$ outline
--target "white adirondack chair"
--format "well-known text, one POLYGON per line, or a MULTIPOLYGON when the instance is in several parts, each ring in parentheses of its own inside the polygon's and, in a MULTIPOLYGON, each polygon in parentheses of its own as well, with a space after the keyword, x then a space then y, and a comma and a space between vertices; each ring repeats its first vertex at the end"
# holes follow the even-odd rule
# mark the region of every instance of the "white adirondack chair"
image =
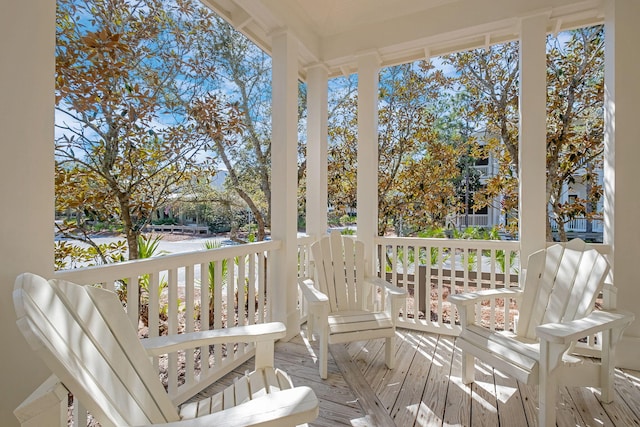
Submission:
POLYGON ((395 362, 395 330, 401 304, 406 296, 406 291, 393 285, 378 277, 369 277, 365 275, 364 246, 362 242, 343 236, 336 230, 312 244, 311 248, 315 269, 315 280, 302 278, 298 280, 300 290, 308 304, 309 314, 307 326, 310 333, 317 324, 320 341, 319 369, 321 378, 327 379, 328 344, 333 344, 377 338, 385 338, 385 361, 389 369, 393 369, 395 362), (384 302, 384 308, 379 308, 380 302, 384 302))
MULTIPOLYGON (((17 278, 13 295, 18 327, 30 344, 57 378, 50 378, 37 392, 52 390, 60 395, 59 381, 80 400, 103 427, 132 425, 195 426, 280 426, 302 424, 317 418, 319 401, 309 387, 293 387, 287 374, 273 367, 274 340, 285 336, 285 327, 281 322, 182 334, 177 336, 154 338, 141 342, 115 294, 103 289, 57 280, 48 280, 25 272, 17 278), (177 408, 167 394, 149 360, 150 356, 224 342, 256 342, 256 370, 240 379, 218 395, 177 408)), ((44 411, 50 404, 48 395, 39 396, 35 392, 14 412, 24 426, 58 425, 61 410, 44 411)), ((64 412, 65 416, 67 399, 64 392, 64 412)))
POLYGON ((456 342, 463 352, 462 379, 467 384, 473 382, 475 357, 522 382, 539 385, 539 401, 538 424, 542 426, 555 426, 558 385, 589 386, 600 387, 603 402, 611 402, 613 398, 614 364, 614 350, 624 328, 633 321, 634 315, 613 310, 594 310, 596 299, 602 292, 611 293, 611 305, 615 305, 615 288, 604 283, 610 269, 607 260, 594 249, 588 249, 582 240, 575 239, 566 244, 556 244, 529 256, 522 289, 498 289, 452 295, 448 299, 459 308, 462 331, 456 342), (491 331, 476 323, 475 309, 476 303, 495 298, 515 298, 519 303, 519 317, 515 333, 491 331), (576 355, 575 346, 578 340, 601 332, 601 363, 585 363, 576 355))

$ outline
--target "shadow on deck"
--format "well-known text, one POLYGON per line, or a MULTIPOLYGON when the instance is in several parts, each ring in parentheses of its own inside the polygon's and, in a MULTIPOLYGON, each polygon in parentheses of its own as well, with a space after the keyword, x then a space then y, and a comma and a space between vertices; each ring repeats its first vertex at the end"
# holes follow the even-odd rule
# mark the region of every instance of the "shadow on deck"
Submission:
MULTIPOLYGON (((311 426, 449 426, 537 426, 537 387, 525 385, 505 376, 487 365, 476 362, 476 382, 468 387, 460 381, 461 355, 455 344, 455 338, 414 331, 398 329, 396 369, 388 370, 384 365, 383 339, 330 346, 329 375, 325 381, 320 379, 316 362, 317 342, 309 342, 303 333, 290 341, 276 343, 276 366, 287 371, 296 385, 308 385, 315 391, 320 401, 320 416, 311 426)), ((611 404, 601 404, 597 388, 561 387, 557 414, 559 426, 640 426, 640 372, 616 369, 615 398, 611 404)), ((252 369, 252 359, 199 395, 211 395, 245 371, 252 369)))

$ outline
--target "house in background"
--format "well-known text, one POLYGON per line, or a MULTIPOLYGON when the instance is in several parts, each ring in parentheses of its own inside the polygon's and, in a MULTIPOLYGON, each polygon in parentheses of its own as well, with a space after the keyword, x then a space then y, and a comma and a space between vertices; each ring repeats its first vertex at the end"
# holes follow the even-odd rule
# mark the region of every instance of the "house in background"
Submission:
MULTIPOLYGON (((468 227, 479 227, 487 229, 504 227, 506 223, 505 215, 500 209, 502 197, 497 198, 489 205, 477 210, 473 210, 473 192, 469 196, 467 212, 459 213, 452 218, 452 225, 457 229, 462 230, 468 227)), ((586 241, 603 243, 604 222, 602 216, 604 202, 602 198, 592 210, 595 214, 593 218, 588 218, 584 216, 578 216, 563 224, 568 238, 581 238, 586 241)), ((587 170, 587 166, 580 169, 573 175, 574 183, 563 185, 561 203, 573 202, 576 198, 585 200, 590 189, 584 179, 587 174, 595 175, 598 186, 604 186, 604 172, 601 166, 587 170)), ((498 161, 491 153, 488 158, 475 159, 474 164, 470 167, 479 178, 480 186, 486 186, 488 180, 499 173, 499 166, 498 161)), ((553 218, 550 210, 549 217, 554 235, 554 239, 558 240, 558 224, 553 218)), ((479 146, 483 146, 487 137, 483 132, 476 135, 479 146)), ((506 233, 504 237, 510 237, 506 233)))
MULTIPOLYGON (((273 296, 275 319, 287 323, 288 334, 298 333, 296 282, 297 254, 297 79, 305 80, 308 89, 307 232, 314 237, 326 233, 326 199, 327 81, 330 76, 358 72, 358 236, 373 255, 377 224, 377 80, 380 67, 510 40, 520 40, 520 154, 521 158, 519 247, 522 259, 545 245, 545 138, 546 82, 545 34, 582 26, 604 23, 606 35, 605 105, 604 222, 603 241, 613 268, 613 278, 618 288, 618 306, 640 317, 637 257, 640 252, 640 230, 637 226, 637 214, 640 210, 640 168, 636 167, 640 152, 640 131, 637 125, 637 103, 640 98, 640 57, 634 43, 640 40, 640 2, 633 0, 205 0, 208 5, 273 56, 273 130, 272 163, 273 207, 272 239, 281 243, 270 257, 269 281, 275 284, 273 296)), ((16 327, 12 299, 13 282, 18 274, 28 270, 46 277, 53 277, 54 150, 55 0, 4 1, 0 18, 0 93, 2 140, 0 162, 1 227, 0 260, 0 309, 2 353, 0 420, 7 426, 18 425, 11 412, 47 376, 47 370, 32 353, 16 327)), ((640 370, 640 320, 628 327, 618 347, 618 365, 640 370)))

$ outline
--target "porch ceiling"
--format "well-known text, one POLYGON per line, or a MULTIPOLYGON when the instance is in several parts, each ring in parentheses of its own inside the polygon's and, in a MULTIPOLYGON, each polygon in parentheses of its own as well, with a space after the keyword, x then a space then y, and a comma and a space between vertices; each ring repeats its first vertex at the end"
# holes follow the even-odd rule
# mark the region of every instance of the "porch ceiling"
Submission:
POLYGON ((318 64, 326 65, 331 76, 355 72, 355 62, 358 55, 374 51, 378 53, 383 66, 391 65, 465 49, 485 46, 517 38, 520 19, 535 14, 544 13, 549 16, 548 32, 555 32, 580 26, 601 23, 603 19, 603 0, 201 0, 269 53, 272 34, 287 28, 299 41, 301 78, 305 76, 305 68, 318 64))

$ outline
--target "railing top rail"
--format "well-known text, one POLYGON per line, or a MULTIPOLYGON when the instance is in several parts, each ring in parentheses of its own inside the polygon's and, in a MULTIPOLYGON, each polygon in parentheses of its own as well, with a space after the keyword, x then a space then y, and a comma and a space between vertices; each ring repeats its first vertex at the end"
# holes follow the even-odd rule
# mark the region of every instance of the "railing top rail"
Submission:
POLYGON ((448 248, 452 247, 459 248, 503 249, 519 250, 520 242, 515 240, 488 240, 466 239, 427 238, 415 237, 375 237, 374 242, 379 245, 403 245, 422 246, 443 247, 448 248))
POLYGON ((281 246, 281 241, 264 241, 211 249, 206 249, 185 253, 170 254, 152 258, 74 269, 54 272, 54 278, 72 280, 83 283, 96 283, 133 276, 148 272, 160 271, 219 260, 260 252, 278 250, 281 246))

